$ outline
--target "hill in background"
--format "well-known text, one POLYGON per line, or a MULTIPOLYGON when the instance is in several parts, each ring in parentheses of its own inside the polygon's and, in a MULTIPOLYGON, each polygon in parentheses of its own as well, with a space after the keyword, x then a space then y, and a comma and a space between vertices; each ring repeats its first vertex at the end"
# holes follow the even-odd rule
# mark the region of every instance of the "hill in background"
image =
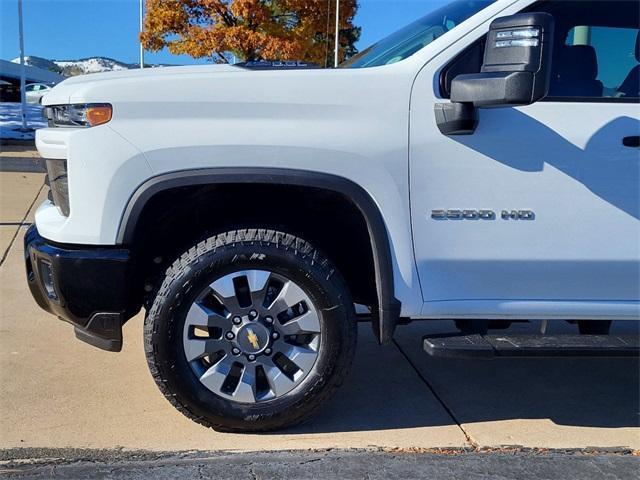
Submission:
MULTIPOLYGON (((106 57, 92 57, 75 60, 51 60, 35 56, 25 56, 25 64, 31 66, 51 71, 67 76, 72 76, 93 73, 139 68, 139 64, 129 64, 106 57)), ((15 63, 20 63, 19 57, 12 60, 15 63)), ((164 66, 162 65, 146 65, 150 67, 164 66)))

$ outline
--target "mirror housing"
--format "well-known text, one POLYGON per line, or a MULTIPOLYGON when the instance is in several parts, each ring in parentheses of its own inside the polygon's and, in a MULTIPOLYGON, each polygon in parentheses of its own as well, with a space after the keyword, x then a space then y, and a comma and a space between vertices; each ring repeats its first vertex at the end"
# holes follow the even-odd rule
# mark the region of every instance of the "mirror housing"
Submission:
POLYGON ((554 26, 554 17, 546 13, 526 13, 497 18, 491 24, 485 48, 484 59, 480 73, 457 75, 451 83, 451 101, 453 105, 436 104, 436 116, 441 132, 447 134, 469 134, 474 132, 478 117, 473 113, 476 107, 499 107, 529 105, 544 98, 548 93, 550 84, 554 26), (459 118, 455 115, 458 111, 463 115, 459 118))
POLYGON ((460 75, 453 79, 451 90, 451 102, 470 103, 477 107, 529 105, 545 97, 549 90, 553 42, 554 20, 552 16, 546 13, 527 13, 498 18, 492 22, 487 40, 481 73, 460 75))

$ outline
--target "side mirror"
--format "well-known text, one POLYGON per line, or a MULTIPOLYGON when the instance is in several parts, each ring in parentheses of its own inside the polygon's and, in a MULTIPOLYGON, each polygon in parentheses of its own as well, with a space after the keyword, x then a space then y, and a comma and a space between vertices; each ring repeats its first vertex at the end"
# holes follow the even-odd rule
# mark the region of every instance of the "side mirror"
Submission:
POLYGON ((480 73, 459 75, 454 78, 451 85, 451 104, 436 104, 436 115, 440 130, 446 134, 468 134, 473 132, 477 123, 476 107, 496 107, 528 105, 540 100, 546 96, 549 90, 553 44, 554 20, 552 16, 546 13, 527 13, 498 18, 492 22, 488 35, 485 49, 484 60, 480 73))

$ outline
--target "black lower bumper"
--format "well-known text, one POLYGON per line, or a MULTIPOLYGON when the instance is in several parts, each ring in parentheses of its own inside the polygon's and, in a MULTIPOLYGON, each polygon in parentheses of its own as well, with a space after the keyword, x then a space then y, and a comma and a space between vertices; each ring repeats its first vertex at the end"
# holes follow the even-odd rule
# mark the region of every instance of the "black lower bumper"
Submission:
POLYGON ((40 236, 35 226, 31 226, 25 237, 25 258, 28 284, 34 298, 41 308, 74 325, 76 337, 99 348, 110 351, 120 351, 122 347, 122 325, 140 309, 140 301, 136 299, 137 285, 133 263, 129 250, 118 248, 63 245, 50 242, 40 236))

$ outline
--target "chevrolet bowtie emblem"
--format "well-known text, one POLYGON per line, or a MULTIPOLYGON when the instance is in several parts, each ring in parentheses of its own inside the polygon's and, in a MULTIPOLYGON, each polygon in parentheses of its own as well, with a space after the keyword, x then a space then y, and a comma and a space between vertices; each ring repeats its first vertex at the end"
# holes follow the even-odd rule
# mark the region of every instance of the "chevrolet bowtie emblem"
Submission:
POLYGON ((260 348, 258 336, 254 333, 252 329, 248 328, 247 331, 247 339, 253 347, 253 348, 257 350, 260 348))

